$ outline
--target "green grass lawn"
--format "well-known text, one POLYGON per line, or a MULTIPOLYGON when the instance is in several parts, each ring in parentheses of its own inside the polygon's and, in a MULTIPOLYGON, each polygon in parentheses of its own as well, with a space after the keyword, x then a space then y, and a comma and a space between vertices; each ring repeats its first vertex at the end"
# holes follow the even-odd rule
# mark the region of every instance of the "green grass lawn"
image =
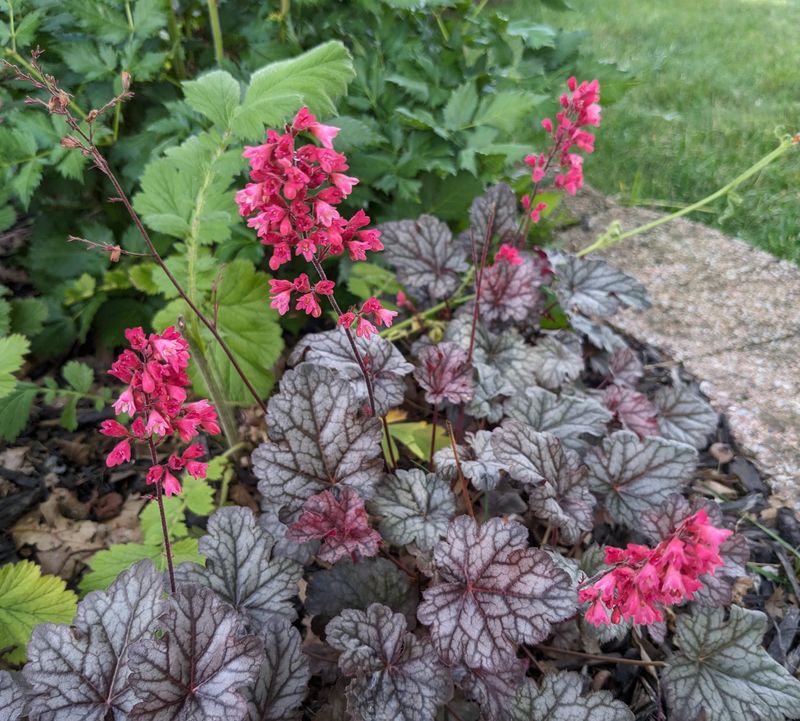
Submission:
MULTIPOLYGON (((703 197, 729 181, 777 145, 776 129, 800 133, 800 4, 795 0, 569 0, 575 11, 549 14, 547 20, 569 29, 585 29, 590 33, 583 46, 599 59, 616 62, 635 77, 637 82, 618 103, 605 109, 594 156, 586 162, 588 182, 606 192, 619 193, 623 200, 641 204, 656 201, 675 207, 703 197)), ((696 219, 717 225, 781 257, 800 262, 800 147, 742 186, 731 204, 720 200, 712 214, 697 214, 696 219)))

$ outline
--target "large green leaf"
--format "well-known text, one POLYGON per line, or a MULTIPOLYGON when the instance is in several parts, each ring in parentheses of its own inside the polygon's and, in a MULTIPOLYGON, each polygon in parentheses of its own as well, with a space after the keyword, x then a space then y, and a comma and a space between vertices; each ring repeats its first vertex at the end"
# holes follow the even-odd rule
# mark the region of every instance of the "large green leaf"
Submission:
POLYGON ((195 110, 204 115, 220 128, 227 129, 236 109, 239 105, 240 93, 239 83, 228 73, 222 70, 216 70, 205 74, 196 80, 184 82, 183 87, 186 102, 195 110))
POLYGON ((21 368, 23 359, 29 350, 30 345, 28 339, 18 333, 0 339, 0 398, 9 395, 16 387, 17 381, 13 374, 21 368))
POLYGON ((26 656, 25 648, 34 627, 44 622, 70 623, 74 616, 78 599, 73 592, 66 589, 66 583, 56 576, 42 576, 40 568, 30 561, 22 561, 16 564, 7 564, 0 568, 0 649, 12 648, 3 658, 12 663, 22 663, 26 656))
POLYGON ((30 386, 19 385, 7 395, 0 399, 0 438, 10 442, 16 439, 21 432, 26 426, 32 405, 37 393, 37 389, 30 386))
POLYGON ((265 126, 275 126, 283 122, 287 116, 296 111, 303 105, 307 105, 313 112, 325 115, 335 113, 333 99, 345 92, 348 83, 354 76, 352 60, 345 46, 340 41, 329 41, 294 58, 269 64, 253 74, 242 105, 234 113, 232 129, 237 136, 245 140, 261 139, 265 126))

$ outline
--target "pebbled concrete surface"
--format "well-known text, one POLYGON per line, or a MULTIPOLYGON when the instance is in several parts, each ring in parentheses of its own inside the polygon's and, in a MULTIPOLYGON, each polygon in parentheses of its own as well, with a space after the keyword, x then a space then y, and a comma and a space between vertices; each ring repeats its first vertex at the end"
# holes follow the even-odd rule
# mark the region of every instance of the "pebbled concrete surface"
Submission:
MULTIPOLYGON (((726 413, 738 445, 751 453, 772 486, 773 491, 800 512, 800 268, 702 224, 679 219, 627 240, 597 254, 646 284, 654 307, 643 313, 625 312, 613 320, 632 336, 661 350, 703 381, 701 387, 717 411, 726 413)), ((590 244, 615 219, 627 231, 664 215, 644 208, 625 207, 590 189, 565 202, 565 209, 580 222, 557 233, 557 244, 573 252, 590 244)))

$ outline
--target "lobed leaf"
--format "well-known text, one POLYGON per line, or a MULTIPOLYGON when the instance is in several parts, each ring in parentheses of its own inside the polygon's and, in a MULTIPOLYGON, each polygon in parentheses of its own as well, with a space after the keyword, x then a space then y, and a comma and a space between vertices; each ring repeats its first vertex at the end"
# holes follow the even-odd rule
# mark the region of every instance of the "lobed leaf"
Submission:
POLYGON ((608 371, 615 384, 634 388, 641 378, 644 371, 643 366, 636 354, 630 347, 620 347, 613 350, 610 354, 608 360, 608 371))
POLYGON ((496 458, 507 467, 510 477, 528 486, 530 507, 537 517, 561 530, 564 541, 569 544, 576 543, 584 532, 591 530, 593 526, 593 511, 595 500, 588 487, 586 467, 582 465, 576 452, 562 447, 561 441, 551 434, 535 432, 531 427, 516 421, 508 421, 492 434, 492 446, 496 458))
POLYGON ((453 679, 459 686, 466 697, 479 705, 481 710, 481 718, 487 721, 507 721, 509 717, 509 709, 515 698, 520 684, 524 678, 528 665, 526 660, 518 660, 507 669, 497 672, 488 672, 481 669, 472 669, 462 665, 456 666, 452 671, 453 679))
POLYGON ((471 364, 467 360, 467 352, 456 343, 444 341, 435 345, 425 345, 418 353, 419 366, 414 370, 414 377, 425 392, 425 398, 431 405, 436 406, 445 401, 455 404, 469 401, 474 393, 471 364))
POLYGON ((650 437, 640 440, 635 434, 628 431, 618 431, 603 439, 602 446, 592 449, 584 459, 589 469, 589 481, 592 488, 604 497, 605 505, 614 520, 633 528, 639 527, 641 513, 658 508, 673 494, 678 493, 691 478, 697 463, 697 453, 691 446, 657 437, 650 437))
POLYGON ((517 198, 512 188, 504 183, 499 183, 488 188, 484 194, 477 197, 472 201, 469 212, 470 230, 473 238, 478 258, 480 258, 490 219, 493 211, 492 233, 489 241, 493 237, 499 238, 500 243, 509 242, 517 236, 519 228, 518 219, 517 198))
POLYGON ((30 346, 28 339, 18 334, 13 334, 0 339, 0 398, 10 395, 15 389, 17 385, 17 379, 12 375, 22 368, 24 356, 28 353, 30 346))
POLYGON ((220 508, 210 518, 207 525, 207 534, 200 539, 199 551, 205 558, 205 566, 194 563, 182 563, 176 570, 176 577, 180 582, 201 584, 209 587, 222 599, 231 604, 236 610, 257 627, 276 617, 293 621, 297 615, 292 601, 298 592, 298 583, 302 576, 302 567, 291 559, 273 557, 274 539, 258 524, 252 511, 243 507, 220 508))
POLYGON ((449 522, 455 514, 456 508, 455 498, 448 483, 441 476, 418 469, 398 470, 392 475, 386 475, 383 480, 376 488, 374 497, 370 504, 370 511, 382 519, 378 527, 381 534, 387 541, 398 546, 414 543, 423 551, 430 551, 439 539, 446 534, 449 522))
POLYGON ((538 341, 534 347, 532 354, 536 378, 539 385, 552 391, 556 391, 566 384, 570 383, 578 378, 584 370, 585 366, 581 343, 578 337, 572 334, 560 333, 556 335, 548 335, 538 341))
POLYGON ((433 721, 439 707, 451 698, 452 688, 448 671, 436 656, 429 641, 419 639, 407 631, 406 621, 403 615, 379 604, 372 604, 365 611, 346 609, 326 626, 326 636, 329 644, 342 652, 338 662, 343 674, 354 678, 348 686, 346 695, 349 713, 363 721, 433 721))
POLYGON ((561 306, 566 310, 576 309, 588 315, 607 317, 614 314, 622 307, 630 307, 641 310, 649 308, 650 304, 644 286, 630 276, 599 259, 585 259, 570 255, 564 255, 556 269, 557 282, 556 290, 561 306))
POLYGON ((32 685, 30 716, 43 721, 103 721, 111 716, 117 721, 123 721, 137 700, 128 680, 130 670, 129 651, 131 645, 149 636, 151 624, 163 611, 164 578, 149 561, 142 561, 120 575, 107 591, 90 592, 80 603, 73 625, 42 624, 35 629, 29 648, 30 659, 24 670, 25 679, 32 685))
POLYGON ((767 624, 766 614, 732 605, 727 621, 722 609, 696 608, 692 615, 678 615, 676 638, 682 652, 668 659, 662 678, 671 715, 676 721, 693 721, 703 712, 707 721, 728 721, 732 719, 759 719, 763 721, 782 721, 786 717, 793 719, 800 718, 800 681, 794 678, 760 646, 767 624))
POLYGON ((255 682, 263 660, 263 643, 255 636, 240 636, 241 621, 234 609, 219 600, 210 588, 189 584, 179 586, 156 625, 164 632, 160 637, 141 640, 131 645, 129 650, 131 673, 129 681, 138 701, 127 716, 130 721, 240 721, 248 714, 248 701, 239 690, 255 682))
POLYGON ((239 103, 241 93, 238 81, 225 71, 221 70, 216 70, 202 74, 196 80, 182 82, 185 99, 189 106, 209 119, 214 124, 224 129, 228 128, 239 103))
POLYGON ((381 424, 377 418, 367 418, 359 414, 357 400, 350 384, 333 370, 319 366, 303 363, 282 376, 279 393, 269 400, 267 420, 270 440, 260 445, 252 455, 254 472, 259 479, 259 489, 267 502, 285 510, 286 515, 295 518, 307 499, 326 488, 338 484, 355 488, 364 499, 371 497, 374 486, 380 479, 383 462, 381 456, 381 424))
POLYGON ((685 385, 677 385, 672 387, 662 387, 655 392, 654 402, 658 409, 661 434, 666 438, 688 444, 699 449, 705 447, 711 433, 715 430, 717 423, 717 414, 703 399, 697 396, 685 385))
MULTIPOLYGON (((356 347, 364 361, 373 389, 377 415, 385 415, 391 408, 402 404, 406 388, 404 377, 413 371, 413 367, 393 344, 378 335, 370 338, 355 338, 356 347)), ((340 328, 326 332, 306 335, 297 344, 288 359, 288 364, 293 367, 303 361, 334 369, 351 384, 359 401, 366 403, 369 397, 363 375, 344 332, 340 328)))
POLYGON ((477 379, 474 383, 474 396, 467 404, 465 408, 467 414, 479 419, 485 418, 489 423, 496 423, 500 421, 503 415, 503 400, 514 393, 514 388, 502 378, 501 374, 497 369, 483 363, 474 363, 477 379))
POLYGON ((253 686, 246 689, 245 694, 248 700, 248 711, 245 721, 288 721, 299 718, 298 709, 307 693, 310 674, 308 661, 301 651, 301 640, 299 632, 284 619, 272 618, 257 632, 264 645, 265 657, 253 686))
POLYGON ((434 550, 434 558, 441 580, 427 589, 417 613, 418 619, 430 629, 433 644, 443 661, 450 666, 461 663, 490 672, 502 671, 514 663, 517 643, 536 644, 549 635, 552 624, 564 620, 573 614, 576 608, 576 590, 567 573, 559 569, 548 554, 527 546, 528 529, 518 523, 492 518, 479 527, 474 520, 466 516, 460 516, 450 523, 446 540, 439 543, 434 550))
POLYGON ((0 670, 0 718, 4 721, 17 721, 25 716, 27 710, 28 700, 26 690, 20 682, 8 671, 4 670, 0 670))
MULTIPOLYGON (((474 433, 467 433, 465 437, 466 446, 457 446, 462 473, 472 484, 477 490, 490 490, 495 488, 499 482, 503 466, 496 458, 491 444, 492 432, 479 430, 474 433)), ((450 482, 457 477, 457 468, 451 447, 445 447, 436 453, 434 459, 438 471, 450 482)))
POLYGON ((614 699, 610 692, 604 691, 583 693, 587 679, 578 673, 567 671, 560 671, 543 675, 540 687, 530 678, 521 685, 511 708, 511 720, 516 721, 528 721, 532 719, 552 721, 634 721, 634 715, 626 705, 614 699))
POLYGON ((506 417, 528 424, 536 431, 549 433, 560 439, 568 448, 579 449, 583 446, 580 436, 586 434, 598 437, 605 435, 606 425, 613 417, 609 411, 592 399, 567 396, 558 396, 542 388, 531 387, 524 393, 519 393, 511 397, 505 404, 506 417))
POLYGON ((616 333, 604 323, 595 323, 582 315, 567 310, 567 316, 572 327, 576 331, 582 334, 596 347, 604 350, 609 353, 613 353, 615 350, 627 347, 626 342, 616 333))
POLYGON ((610 384, 603 393, 603 400, 604 404, 625 429, 632 431, 640 438, 660 435, 658 413, 655 407, 645 395, 625 386, 610 384))
POLYGON ((544 306, 544 297, 541 288, 549 278, 550 269, 546 256, 524 253, 520 255, 522 262, 516 265, 503 261, 495 262, 484 269, 481 280, 480 317, 490 323, 526 323, 530 325, 538 324, 539 318, 544 306))
POLYGON ((424 299, 440 300, 452 294, 460 283, 460 274, 468 269, 465 253, 453 239, 451 231, 445 223, 430 215, 422 215, 419 219, 386 222, 380 226, 387 261, 397 269, 398 278, 408 290, 424 299))

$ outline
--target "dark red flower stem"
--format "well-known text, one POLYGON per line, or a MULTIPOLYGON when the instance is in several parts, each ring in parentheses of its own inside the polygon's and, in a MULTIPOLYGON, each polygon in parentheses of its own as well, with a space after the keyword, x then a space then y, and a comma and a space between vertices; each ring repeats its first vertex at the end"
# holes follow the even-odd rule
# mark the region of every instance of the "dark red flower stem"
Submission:
MULTIPOLYGON (((156 484, 157 494, 156 498, 159 509, 168 571, 171 592, 174 596, 176 592, 176 585, 174 572, 172 552, 163 500, 162 481, 160 478, 156 484)), ((155 445, 151 437, 148 441, 152 464, 158 466, 158 460, 155 445)))
POLYGON ((470 341, 467 357, 467 364, 471 365, 473 356, 477 325, 479 318, 479 312, 482 288, 482 280, 488 254, 488 250, 492 236, 496 210, 496 204, 493 203, 490 209, 486 229, 481 256, 480 264, 477 270, 475 279, 476 289, 471 328, 470 341))
POLYGON ((433 458, 435 451, 435 447, 436 433, 438 418, 438 404, 433 404, 432 427, 431 435, 430 452, 430 467, 433 468, 433 458))
POLYGON ((462 492, 462 496, 467 514, 474 520, 475 514, 467 483, 462 471, 461 465, 452 424, 447 420, 447 426, 451 447, 454 457, 457 474, 457 478, 460 483, 462 492))

